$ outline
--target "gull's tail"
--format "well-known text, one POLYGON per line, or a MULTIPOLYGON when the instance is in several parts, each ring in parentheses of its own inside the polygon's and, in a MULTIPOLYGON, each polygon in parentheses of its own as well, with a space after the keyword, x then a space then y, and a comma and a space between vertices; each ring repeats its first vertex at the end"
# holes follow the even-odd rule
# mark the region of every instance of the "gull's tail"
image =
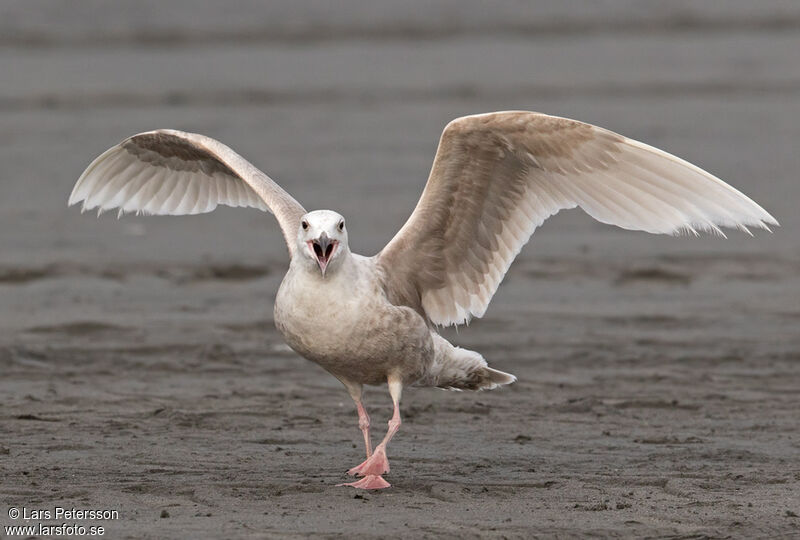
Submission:
POLYGON ((485 360, 479 353, 454 346, 437 334, 433 334, 435 350, 435 358, 429 369, 427 374, 418 384, 424 386, 433 386, 453 390, 489 390, 507 384, 513 383, 517 379, 514 375, 490 368, 485 360))

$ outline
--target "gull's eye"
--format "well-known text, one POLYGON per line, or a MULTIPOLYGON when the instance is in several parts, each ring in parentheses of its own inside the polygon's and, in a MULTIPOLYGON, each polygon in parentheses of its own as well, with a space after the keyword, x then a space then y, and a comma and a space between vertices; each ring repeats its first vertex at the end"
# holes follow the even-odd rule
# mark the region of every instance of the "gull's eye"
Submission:
POLYGON ((343 231, 345 225, 344 220, 343 220, 339 222, 338 227, 339 231, 343 231))
POLYGON ((308 222, 305 220, 303 220, 301 224, 303 230, 307 230, 309 226, 308 222))

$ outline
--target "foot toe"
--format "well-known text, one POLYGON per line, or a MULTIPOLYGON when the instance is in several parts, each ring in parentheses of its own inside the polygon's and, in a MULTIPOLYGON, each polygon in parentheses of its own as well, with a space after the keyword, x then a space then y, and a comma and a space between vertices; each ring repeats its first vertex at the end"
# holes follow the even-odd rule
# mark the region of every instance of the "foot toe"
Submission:
POLYGON ((374 490, 387 488, 391 486, 388 482, 378 475, 368 475, 363 478, 354 482, 337 484, 337 487, 344 486, 352 487, 358 489, 370 489, 374 490))
POLYGON ((349 475, 367 476, 372 475, 378 476, 390 472, 389 464, 385 452, 381 451, 376 451, 372 456, 359 465, 347 471, 349 475))

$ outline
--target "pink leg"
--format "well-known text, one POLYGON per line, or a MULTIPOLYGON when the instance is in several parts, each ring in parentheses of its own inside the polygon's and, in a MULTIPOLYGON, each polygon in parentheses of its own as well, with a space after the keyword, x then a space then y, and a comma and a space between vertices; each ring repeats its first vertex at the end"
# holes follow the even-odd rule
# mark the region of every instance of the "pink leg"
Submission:
POLYGON ((360 399, 356 402, 359 418, 359 427, 363 434, 366 452, 366 457, 370 458, 372 454, 370 435, 370 419, 360 399))
POLYGON ((359 419, 359 428, 362 432, 364 439, 366 454, 367 459, 372 456, 372 449, 370 437, 370 419, 364 406, 361 400, 363 387, 362 385, 350 382, 345 380, 341 380, 350 394, 357 408, 359 419))
POLYGON ((386 446, 399 429, 401 422, 399 407, 399 401, 402 388, 402 384, 399 380, 393 379, 389 381, 389 389, 392 396, 394 407, 393 415, 388 424, 389 428, 383 440, 375 449, 374 453, 370 456, 360 465, 349 470, 348 474, 352 475, 365 476, 362 480, 342 485, 366 489, 378 489, 391 486, 382 479, 381 475, 390 471, 388 460, 386 454, 386 446))

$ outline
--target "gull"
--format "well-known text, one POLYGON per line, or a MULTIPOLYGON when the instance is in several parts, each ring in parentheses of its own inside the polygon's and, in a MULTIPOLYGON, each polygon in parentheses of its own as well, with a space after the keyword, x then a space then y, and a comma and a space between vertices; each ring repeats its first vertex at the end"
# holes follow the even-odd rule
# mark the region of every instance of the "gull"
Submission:
POLYGON ((391 486, 382 476, 390 470, 385 448, 401 426, 400 399, 404 386, 436 387, 455 390, 488 390, 515 382, 516 376, 489 367, 481 354, 452 345, 437 333, 439 327, 466 323, 473 317, 482 317, 508 268, 539 225, 561 210, 579 207, 599 221, 626 229, 673 235, 706 231, 724 236, 721 227, 736 228, 749 233, 750 226, 766 229, 779 223, 753 200, 709 173, 673 155, 605 129, 571 119, 524 111, 506 111, 460 117, 450 122, 443 131, 427 184, 411 216, 390 242, 371 258, 350 252, 345 218, 332 210, 308 211, 269 177, 225 145, 207 136, 163 128, 131 136, 97 157, 80 176, 69 198, 69 206, 82 201, 84 210, 132 212, 150 215, 182 215, 209 212, 219 205, 257 208, 275 215, 288 248, 290 262, 274 303, 274 322, 291 349, 319 365, 343 383, 356 405, 367 460, 347 472, 362 478, 342 485, 369 490, 391 486), (370 436, 370 420, 362 401, 362 385, 380 385, 386 382, 394 406, 386 435, 373 451, 370 436))

